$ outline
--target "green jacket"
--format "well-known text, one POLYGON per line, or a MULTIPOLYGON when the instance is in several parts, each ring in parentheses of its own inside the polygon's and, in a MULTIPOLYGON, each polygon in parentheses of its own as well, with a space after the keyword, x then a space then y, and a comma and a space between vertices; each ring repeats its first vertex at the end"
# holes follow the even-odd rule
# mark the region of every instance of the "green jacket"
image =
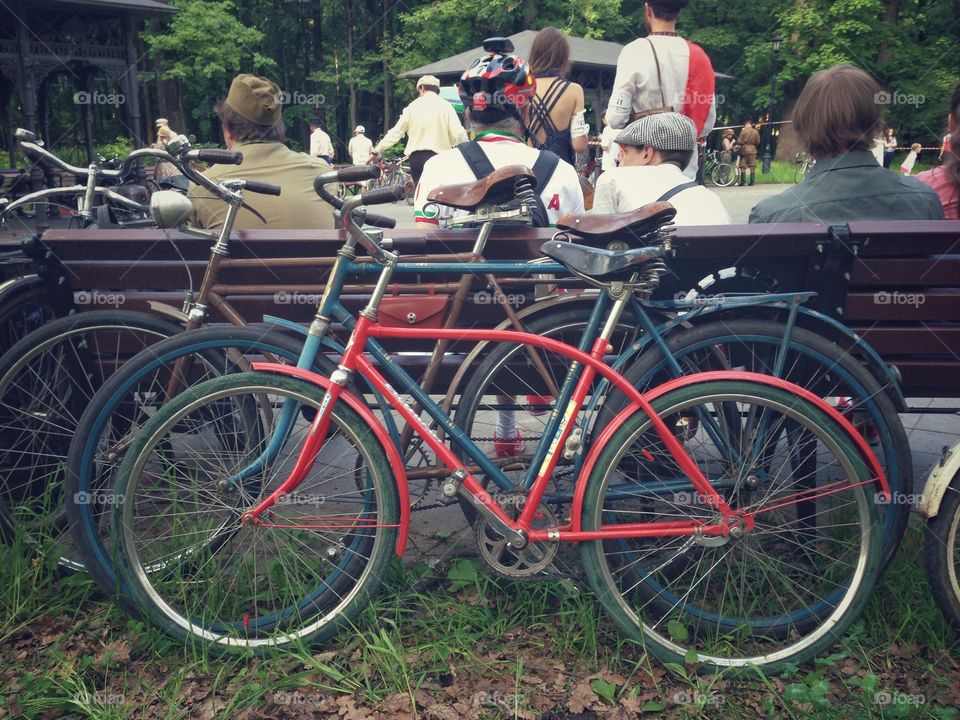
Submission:
MULTIPOLYGON (((243 153, 244 159, 241 165, 214 165, 203 174, 211 180, 240 179, 276 184, 281 187, 281 196, 273 196, 244 191, 244 201, 265 217, 266 224, 243 207, 239 211, 233 229, 332 229, 334 225, 333 209, 317 196, 313 188, 313 182, 316 176, 330 170, 330 166, 321 159, 294 152, 279 142, 247 143, 236 143, 232 149, 243 153)), ((209 228, 221 226, 226 215, 227 205, 219 199, 211 198, 209 192, 191 183, 188 195, 194 204, 194 221, 198 227, 209 228)))
POLYGON ((819 159, 801 183, 778 194, 762 200, 751 210, 749 223, 802 222, 818 222, 828 225, 836 225, 859 220, 932 220, 943 219, 943 208, 936 193, 912 177, 899 176, 880 166, 870 151, 857 151, 819 159))

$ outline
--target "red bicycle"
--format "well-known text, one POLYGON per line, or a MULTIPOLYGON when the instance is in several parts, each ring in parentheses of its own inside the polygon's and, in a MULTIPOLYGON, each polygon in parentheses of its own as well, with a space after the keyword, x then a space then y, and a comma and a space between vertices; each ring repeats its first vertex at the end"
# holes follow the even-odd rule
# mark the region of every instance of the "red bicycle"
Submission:
MULTIPOLYGON (((220 649, 257 652, 327 637, 364 607, 377 589, 391 556, 404 553, 410 511, 403 460, 363 398, 352 391, 355 374, 382 393, 449 471, 442 494, 461 503, 472 522, 479 555, 496 574, 517 579, 547 578, 561 542, 579 542, 585 579, 620 628, 665 662, 700 662, 702 667, 768 671, 807 659, 829 647, 860 613, 879 571, 882 517, 873 492, 890 492, 883 472, 863 438, 834 408, 804 389, 775 378, 742 372, 710 372, 679 378, 642 394, 607 364, 608 343, 631 292, 650 292, 665 269, 662 246, 611 252, 553 239, 541 251, 612 297, 612 310, 586 351, 537 334, 516 331, 390 328, 377 322, 377 310, 398 260, 391 243, 351 222, 358 197, 343 206, 348 237, 339 257, 353 259, 359 244, 383 267, 375 290, 356 320, 346 349, 329 378, 298 367, 258 363, 255 372, 229 375, 194 386, 163 406, 138 434, 117 474, 113 528, 121 580, 146 617, 179 639, 197 641, 220 649), (532 458, 517 479, 509 459, 487 454, 382 350, 379 338, 504 342, 531 346, 570 367, 532 458), (626 406, 603 428, 591 428, 584 403, 606 387, 626 398, 626 406), (447 441, 431 430, 421 413, 436 422, 447 441)), ((494 191, 480 183, 439 189, 448 202, 494 191)), ((318 317, 336 301, 344 273, 333 272, 318 317)), ((647 233, 652 229, 622 218, 610 231, 647 233)), ((664 240, 654 227, 650 240, 664 240)))

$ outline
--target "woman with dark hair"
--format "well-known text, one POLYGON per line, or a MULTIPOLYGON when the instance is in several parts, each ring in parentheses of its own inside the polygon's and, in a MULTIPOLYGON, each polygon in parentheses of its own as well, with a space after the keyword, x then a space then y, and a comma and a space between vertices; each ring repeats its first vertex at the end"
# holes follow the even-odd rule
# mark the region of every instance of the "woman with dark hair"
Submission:
POLYGON ((524 110, 524 120, 530 135, 531 144, 542 149, 550 150, 572 165, 576 166, 576 153, 586 151, 589 128, 584 119, 584 95, 582 87, 566 78, 570 70, 570 49, 566 36, 555 27, 547 27, 539 32, 533 42, 528 60, 529 67, 536 80, 536 93, 524 110))
POLYGON ((856 220, 934 220, 943 218, 943 211, 936 193, 912 177, 899 177, 879 165, 870 150, 880 132, 881 116, 875 97, 880 90, 875 80, 864 71, 849 65, 838 65, 816 73, 809 80, 798 98, 793 114, 793 128, 806 149, 816 160, 816 164, 801 183, 760 201, 751 211, 750 223, 801 222, 818 222, 828 225, 837 225, 856 220))
POLYGON ((948 134, 945 140, 942 158, 943 164, 932 169, 919 173, 916 178, 933 189, 939 197, 944 210, 945 219, 958 220, 958 200, 960 200, 960 82, 955 87, 950 103, 947 124, 948 134))

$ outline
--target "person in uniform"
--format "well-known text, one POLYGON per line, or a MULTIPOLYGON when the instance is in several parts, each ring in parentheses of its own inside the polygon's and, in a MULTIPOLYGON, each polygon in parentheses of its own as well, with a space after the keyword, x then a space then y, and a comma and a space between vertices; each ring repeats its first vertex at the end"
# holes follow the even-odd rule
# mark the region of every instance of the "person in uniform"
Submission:
POLYGON ((311 157, 318 157, 324 160, 324 161, 332 166, 335 154, 331 139, 328 133, 324 129, 321 121, 318 117, 314 117, 309 120, 310 136, 310 142, 309 153, 311 157))
MULTIPOLYGON (((243 154, 242 165, 213 165, 204 175, 215 182, 229 177, 273 184, 282 188, 279 197, 245 192, 245 202, 264 216, 266 223, 245 208, 239 209, 234 229, 288 228, 293 229, 334 228, 333 209, 313 191, 313 182, 317 175, 330 171, 330 165, 323 160, 290 150, 284 144, 285 128, 281 115, 282 106, 279 87, 268 79, 242 73, 233 80, 226 98, 214 108, 220 119, 226 147, 243 154)), ((209 228, 222 226, 228 206, 203 188, 191 183, 188 195, 194 203, 194 226, 209 228)))
POLYGON ((373 148, 373 143, 365 134, 365 127, 362 125, 357 125, 354 131, 354 135, 348 144, 348 153, 354 165, 360 165, 365 164, 371 153, 373 148))
POLYGON ((749 185, 754 185, 756 164, 757 149, 761 141, 759 133, 753 126, 752 120, 748 118, 744 121, 744 126, 737 139, 736 144, 739 151, 739 167, 741 174, 739 185, 744 186, 746 182, 746 175, 750 174, 749 185))

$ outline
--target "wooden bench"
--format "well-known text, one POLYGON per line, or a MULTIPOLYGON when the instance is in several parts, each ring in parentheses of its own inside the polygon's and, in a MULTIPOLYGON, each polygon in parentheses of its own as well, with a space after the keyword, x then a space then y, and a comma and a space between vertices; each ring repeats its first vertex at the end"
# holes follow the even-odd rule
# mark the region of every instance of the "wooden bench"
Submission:
MULTIPOLYGON (((836 228, 807 224, 678 228, 674 241, 675 255, 655 297, 668 299, 698 286, 706 294, 730 291, 816 291, 819 296, 808 304, 849 324, 901 371, 905 395, 916 397, 960 397, 960 222, 862 222, 836 228)), ((110 302, 128 309, 146 309, 153 300, 180 307, 189 274, 197 288, 209 253, 210 241, 157 230, 50 231, 43 238, 75 293, 83 292, 88 300, 79 310, 101 308, 110 302), (174 251, 174 242, 187 264, 174 251)), ((342 231, 256 231, 235 232, 229 261, 216 290, 246 319, 257 320, 266 313, 305 323, 312 317, 316 303, 288 300, 292 294, 319 295, 336 251, 343 243, 342 231)), ((513 228, 494 231, 486 250, 487 259, 537 258, 539 246, 553 235, 552 230, 513 228)), ((476 230, 392 230, 395 239, 426 238, 425 254, 470 253, 476 230)), ((474 296, 462 319, 464 325, 489 324, 496 316, 474 296)), ((450 283, 457 278, 402 278, 422 293, 431 282, 450 283)), ((531 283, 517 280, 506 286, 532 300, 531 283)), ((347 305, 358 307, 369 287, 360 282, 347 305)))

